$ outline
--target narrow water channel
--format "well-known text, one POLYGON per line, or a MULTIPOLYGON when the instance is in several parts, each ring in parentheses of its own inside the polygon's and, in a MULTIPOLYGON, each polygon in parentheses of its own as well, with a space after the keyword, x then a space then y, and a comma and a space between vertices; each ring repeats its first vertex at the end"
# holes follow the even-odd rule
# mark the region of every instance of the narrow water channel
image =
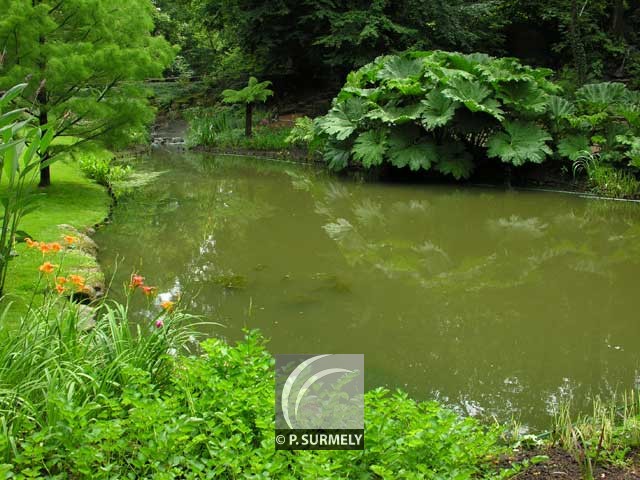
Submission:
MULTIPOLYGON (((539 429, 548 426, 549 414, 561 399, 571 397, 586 409, 586 397, 629 389, 640 382, 640 319, 637 315, 640 288, 640 206, 551 193, 517 192, 449 186, 366 183, 338 179, 309 168, 249 158, 173 152, 157 149, 138 166, 138 171, 158 173, 148 185, 133 189, 117 207, 112 223, 97 233, 102 265, 119 287, 134 270, 140 272, 166 296, 179 294, 186 309, 225 326, 210 328, 209 334, 240 340, 243 328, 259 328, 270 340, 272 353, 364 353, 367 386, 400 387, 419 399, 437 398, 472 415, 494 415, 503 420, 513 416, 539 429)), ((147 305, 140 299, 136 307, 142 314, 147 305)))

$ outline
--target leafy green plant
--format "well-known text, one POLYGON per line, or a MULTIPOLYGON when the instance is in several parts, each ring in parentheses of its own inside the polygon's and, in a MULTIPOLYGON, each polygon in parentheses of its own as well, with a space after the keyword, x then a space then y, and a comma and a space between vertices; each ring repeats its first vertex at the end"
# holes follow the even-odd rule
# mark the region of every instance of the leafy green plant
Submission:
POLYGON ((550 111, 555 125, 554 132, 558 138, 558 152, 560 156, 573 161, 594 149, 599 155, 602 162, 618 168, 632 167, 636 172, 640 172, 640 94, 627 88, 624 84, 608 82, 585 85, 576 91, 573 100, 555 101, 550 111), (562 110, 558 109, 561 104, 562 110))
POLYGON ((554 427, 552 433, 553 440, 577 459, 583 470, 583 478, 592 479, 596 465, 606 463, 622 466, 626 465, 628 453, 640 445, 640 412, 637 392, 633 391, 620 398, 614 397, 608 401, 604 401, 596 397, 592 402, 592 414, 572 416, 570 400, 561 403, 554 418, 554 427))
POLYGON ((274 92, 268 88, 272 83, 268 81, 260 82, 254 77, 250 77, 247 86, 239 90, 227 89, 222 92, 223 102, 231 104, 241 104, 245 105, 245 133, 246 137, 251 137, 252 133, 252 127, 253 123, 252 116, 254 104, 259 103, 264 103, 268 98, 272 96, 274 92))
POLYGON ((19 329, 9 330, 0 326, 0 380, 3 386, 0 398, 4 421, 0 427, 0 452, 5 473, 41 476, 168 478, 233 478, 258 475, 273 478, 320 478, 330 472, 334 478, 399 477, 410 471, 427 478, 505 478, 495 463, 506 450, 499 442, 499 427, 484 426, 473 418, 464 418, 435 402, 416 402, 403 393, 378 389, 365 394, 366 451, 323 451, 277 452, 274 448, 273 358, 266 349, 264 340, 257 332, 249 332, 245 340, 234 347, 219 338, 202 342, 195 356, 180 347, 188 344, 188 332, 179 313, 164 317, 162 329, 151 325, 131 334, 127 306, 111 304, 101 309, 94 331, 77 332, 75 309, 54 315, 32 312, 19 329))
POLYGON ((14 109, 6 112, 12 101, 20 95, 27 84, 19 84, 8 90, 0 99, 0 182, 5 183, 6 187, 2 200, 2 225, 0 233, 0 299, 3 295, 9 262, 14 255, 14 245, 17 239, 27 237, 26 233, 19 230, 21 219, 33 210, 36 196, 29 188, 30 181, 40 172, 40 168, 50 165, 50 160, 43 164, 40 159, 46 151, 54 135, 54 130, 47 126, 44 131, 33 125, 33 120, 25 109, 14 109))
POLYGON ((93 179, 101 185, 108 186, 115 182, 122 181, 132 172, 133 168, 129 165, 124 165, 116 164, 112 156, 105 157, 103 156, 93 156, 90 152, 84 151, 79 158, 78 163, 81 169, 88 177, 93 179))
POLYGON ((370 168, 387 162, 398 168, 408 167, 412 170, 435 170, 459 178, 468 178, 474 167, 473 159, 487 155, 516 166, 529 162, 540 163, 553 152, 547 144, 551 137, 539 121, 546 113, 554 95, 560 89, 547 79, 552 71, 523 66, 515 59, 495 58, 482 54, 462 54, 437 51, 415 52, 382 57, 350 74, 327 115, 314 121, 319 134, 325 138, 324 158, 332 169, 343 169, 352 162, 370 168))
POLYGON ((316 133, 316 128, 314 122, 311 118, 305 116, 296 119, 295 123, 289 134, 285 140, 288 145, 306 147, 309 151, 310 155, 314 153, 322 148, 322 140, 316 133))

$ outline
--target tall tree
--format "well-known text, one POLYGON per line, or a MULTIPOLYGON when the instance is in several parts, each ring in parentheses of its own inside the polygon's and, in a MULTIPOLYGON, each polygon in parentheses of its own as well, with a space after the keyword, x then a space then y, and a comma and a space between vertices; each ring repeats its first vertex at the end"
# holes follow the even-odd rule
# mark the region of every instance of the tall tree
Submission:
MULTIPOLYGON (((145 92, 139 81, 152 76, 159 76, 174 56, 174 50, 162 37, 152 36, 154 7, 150 0, 0 0, 0 50, 3 60, 0 80, 0 89, 27 79, 36 111, 32 112, 42 126, 55 120, 58 137, 73 137, 72 142, 100 141, 117 146, 138 139, 154 116, 145 92)), ((51 180, 48 165, 41 169, 40 186, 48 186, 51 180)), ((70 144, 58 140, 57 145, 70 144)))

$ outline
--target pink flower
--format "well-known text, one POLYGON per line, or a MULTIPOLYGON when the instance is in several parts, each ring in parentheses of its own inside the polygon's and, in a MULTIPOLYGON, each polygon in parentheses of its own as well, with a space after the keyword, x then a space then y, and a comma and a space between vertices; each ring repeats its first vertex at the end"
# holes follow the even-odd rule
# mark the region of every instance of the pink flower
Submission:
POLYGON ((158 319, 155 323, 156 328, 160 329, 161 328, 164 326, 164 323, 162 319, 158 319))

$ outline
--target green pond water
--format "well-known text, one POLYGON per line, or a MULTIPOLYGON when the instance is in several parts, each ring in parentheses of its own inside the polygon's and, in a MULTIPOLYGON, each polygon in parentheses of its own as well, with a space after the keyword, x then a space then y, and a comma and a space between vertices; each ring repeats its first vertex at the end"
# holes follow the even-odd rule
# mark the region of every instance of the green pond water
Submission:
MULTIPOLYGON (((364 353, 367 386, 400 387, 419 399, 437 398, 469 414, 509 419, 513 415, 532 427, 545 428, 558 401, 572 396, 577 405, 587 409, 587 397, 624 391, 640 385, 640 288, 640 205, 537 192, 515 192, 467 187, 371 183, 335 178, 310 168, 243 157, 225 157, 158 150, 138 165, 138 171, 159 173, 150 184, 134 187, 116 209, 112 223, 97 233, 103 268, 114 277, 114 298, 134 270, 160 289, 162 299, 179 296, 187 310, 224 325, 206 331, 233 341, 243 338, 242 328, 259 328, 269 339, 272 353, 364 353)), ((143 323, 148 307, 140 296, 135 304, 143 323)))

